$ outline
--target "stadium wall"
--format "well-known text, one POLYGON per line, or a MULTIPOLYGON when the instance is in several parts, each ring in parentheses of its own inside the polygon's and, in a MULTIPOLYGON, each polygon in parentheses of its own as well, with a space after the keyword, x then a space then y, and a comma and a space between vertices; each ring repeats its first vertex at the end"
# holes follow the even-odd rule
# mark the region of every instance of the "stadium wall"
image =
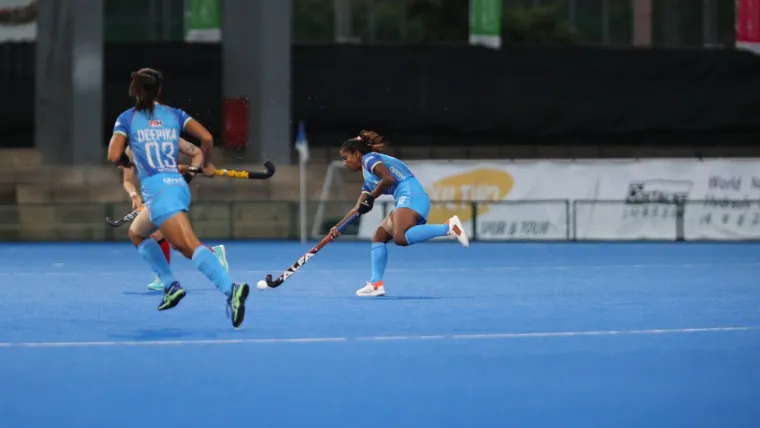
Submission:
MULTIPOLYGON (((301 119, 308 124, 310 144, 316 147, 333 144, 348 132, 367 127, 382 129, 388 136, 403 135, 403 145, 497 145, 523 143, 619 145, 623 144, 706 145, 753 144, 760 135, 760 99, 754 95, 760 92, 760 57, 747 52, 731 50, 621 49, 613 48, 509 45, 498 51, 466 46, 395 46, 297 45, 293 47, 292 104, 293 126, 301 119)), ((167 74, 166 102, 183 108, 208 125, 219 137, 222 127, 222 54, 220 45, 175 43, 149 44, 114 43, 105 45, 105 118, 113 118, 129 104, 126 88, 129 72, 144 65, 159 68, 167 74)), ((34 45, 29 43, 0 43, 0 91, 15 102, 0 105, 0 143, 6 145, 32 141, 33 117, 34 45)))
MULTIPOLYGON (((667 241, 755 241, 760 239, 760 158, 743 159, 583 160, 497 161, 493 160, 441 162, 409 161, 411 167, 433 200, 428 221, 439 224, 453 215, 459 215, 474 241, 599 241, 644 240, 667 241)), ((127 239, 127 227, 113 228, 104 223, 106 217, 119 218, 132 210, 114 168, 75 168, 48 170, 46 176, 17 172, 15 176, 8 176, 8 167, 1 178, 20 182, 10 192, 17 200, 0 204, 0 239, 7 241, 93 241, 127 239)), ((193 202, 191 217, 197 233, 205 239, 299 239, 298 171, 291 167, 282 167, 272 179, 262 182, 219 178, 195 180, 192 184, 193 202)), ((349 174, 341 164, 335 163, 328 168, 308 171, 315 176, 323 173, 323 179, 310 181, 306 222, 311 238, 320 238, 352 207, 361 188, 361 174, 349 174)), ((349 228, 341 239, 368 240, 385 214, 392 209, 392 201, 382 196, 373 211, 349 228)))

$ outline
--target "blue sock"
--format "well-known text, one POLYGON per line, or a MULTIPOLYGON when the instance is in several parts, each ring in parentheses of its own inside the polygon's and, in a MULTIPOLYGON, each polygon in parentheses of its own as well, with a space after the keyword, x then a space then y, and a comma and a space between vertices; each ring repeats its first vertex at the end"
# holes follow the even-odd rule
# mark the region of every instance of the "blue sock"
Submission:
POLYGON ((438 237, 446 236, 450 227, 446 224, 440 224, 438 225, 418 225, 411 228, 406 231, 405 235, 408 245, 412 245, 417 243, 426 241, 433 238, 438 237))
POLYGON ((226 295, 229 296, 232 290, 233 282, 218 260, 214 253, 205 246, 201 245, 193 253, 192 259, 197 268, 210 280, 214 283, 216 287, 226 295))
POLYGON ((371 259, 372 275, 370 281, 373 284, 382 279, 386 268, 388 255, 387 254, 387 248, 385 243, 375 242, 371 246, 371 259))
POLYGON ((172 283, 176 281, 171 271, 170 267, 162 250, 157 242, 154 239, 150 238, 144 240, 137 248, 138 252, 146 262, 147 262, 163 284, 165 288, 169 287, 172 283))

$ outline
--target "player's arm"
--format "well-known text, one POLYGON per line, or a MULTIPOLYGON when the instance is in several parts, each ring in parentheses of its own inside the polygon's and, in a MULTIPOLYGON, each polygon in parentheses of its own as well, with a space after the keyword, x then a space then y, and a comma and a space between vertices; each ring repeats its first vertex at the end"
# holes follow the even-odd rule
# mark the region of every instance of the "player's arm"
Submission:
POLYGON ((183 139, 180 139, 179 144, 179 151, 183 154, 187 156, 191 157, 191 162, 189 166, 184 166, 185 170, 189 167, 201 167, 203 163, 203 152, 191 143, 183 139))
POLYGON ((120 134, 114 133, 111 138, 109 144, 107 157, 109 161, 118 166, 127 166, 125 164, 128 159, 128 157, 124 154, 124 150, 126 146, 126 137, 120 134))
POLYGON ((114 126, 113 133, 109 143, 107 154, 107 159, 114 164, 118 166, 128 167, 131 163, 125 151, 127 144, 127 137, 129 134, 129 122, 131 121, 126 118, 124 112, 118 117, 114 126))
MULTIPOLYGON (((360 205, 366 198, 369 192, 362 192, 357 201, 356 205, 346 214, 342 220, 337 223, 333 230, 344 224, 347 221, 357 212, 360 205)), ((333 234, 336 236, 338 234, 333 234)), ((366 188, 366 183, 365 186, 366 188)))
POLYGON ((201 141, 201 148, 203 157, 201 166, 204 168, 208 167, 211 162, 213 151, 213 138, 209 131, 201 124, 197 121, 190 117, 185 112, 184 128, 186 131, 201 141))
MULTIPOLYGON (((123 188, 128 194, 132 200, 132 205, 133 209, 143 205, 142 199, 136 188, 135 183, 135 168, 123 168, 123 188)), ((129 148, 126 149, 126 154, 131 157, 131 154, 129 148)))
POLYGON ((372 210, 375 199, 385 193, 396 181, 392 174, 382 161, 382 158, 374 154, 368 154, 363 160, 364 167, 381 180, 367 193, 363 191, 363 200, 361 197, 356 211, 361 215, 365 214, 372 210))
POLYGON ((366 199, 371 199, 373 200, 385 193, 396 181, 392 174, 382 161, 377 161, 371 169, 371 172, 381 179, 374 189, 368 194, 366 199))
POLYGON ((352 217, 352 216, 358 212, 359 207, 363 201, 365 201, 367 197, 371 192, 371 190, 366 181, 365 181, 362 188, 362 192, 359 197, 355 206, 345 215, 343 219, 336 224, 330 231, 330 235, 334 237, 338 237, 340 233, 336 230, 352 217))
MULTIPOLYGON (((179 146, 179 151, 188 156, 192 157, 190 165, 179 165, 179 171, 184 177, 188 184, 191 182, 195 174, 189 172, 189 167, 202 167, 204 157, 203 152, 191 143, 183 139, 180 139, 179 146)), ((203 167, 203 174, 209 177, 213 177, 217 169, 210 162, 207 167, 203 167)))

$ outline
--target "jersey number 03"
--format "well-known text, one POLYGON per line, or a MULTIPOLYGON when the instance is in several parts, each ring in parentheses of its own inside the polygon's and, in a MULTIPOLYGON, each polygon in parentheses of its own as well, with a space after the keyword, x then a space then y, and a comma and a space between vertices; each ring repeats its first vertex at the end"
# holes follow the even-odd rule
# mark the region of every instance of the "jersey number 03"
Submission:
POLYGON ((175 144, 172 142, 163 142, 159 144, 158 142, 147 142, 144 146, 147 159, 150 167, 155 169, 168 168, 175 168, 177 165, 175 157, 175 144))

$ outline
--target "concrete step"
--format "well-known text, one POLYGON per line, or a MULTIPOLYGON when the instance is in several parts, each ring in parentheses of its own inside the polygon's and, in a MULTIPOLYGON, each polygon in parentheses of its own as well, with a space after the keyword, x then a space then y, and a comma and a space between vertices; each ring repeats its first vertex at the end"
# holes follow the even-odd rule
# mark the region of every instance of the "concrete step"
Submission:
POLYGON ((4 149, 0 149, 0 169, 9 170, 7 169, 30 168, 40 168, 42 165, 42 156, 40 151, 36 149, 18 148, 8 148, 4 149))

